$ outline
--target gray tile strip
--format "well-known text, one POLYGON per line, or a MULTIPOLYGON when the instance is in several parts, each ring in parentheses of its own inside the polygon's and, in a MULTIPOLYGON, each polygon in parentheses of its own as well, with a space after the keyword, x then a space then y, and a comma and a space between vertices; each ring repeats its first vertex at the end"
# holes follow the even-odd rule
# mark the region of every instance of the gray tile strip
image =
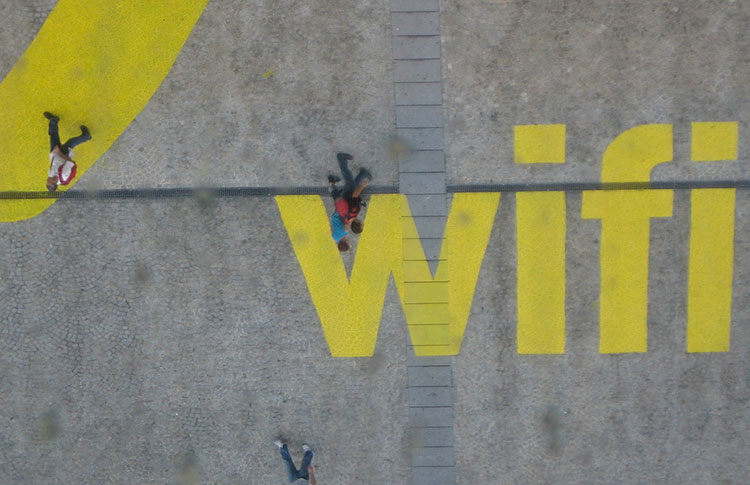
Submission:
POLYGON ((436 35, 424 37, 420 36, 406 36, 393 38, 393 57, 398 60, 405 59, 440 59, 440 37, 436 35))
POLYGON ((445 165, 444 154, 442 150, 413 150, 406 156, 402 157, 399 161, 399 172, 445 172, 445 165))
MULTIPOLYGON (((399 191, 407 196, 412 217, 420 240, 404 239, 404 244, 421 244, 429 267, 434 276, 439 260, 446 217, 446 189, 442 97, 441 47, 440 42, 439 0, 391 0, 392 38, 396 113, 395 122, 397 136, 410 150, 399 158, 399 191)), ((407 395, 409 410, 409 429, 412 485, 455 485, 453 437, 453 394, 451 357, 415 357, 411 347, 407 347, 407 395)), ((447 305, 447 293, 437 292, 425 298, 431 301, 408 303, 417 304, 447 305)), ((444 328, 445 322, 435 322, 430 318, 418 323, 422 331, 432 325, 444 328)), ((413 285, 440 285, 446 289, 445 282, 418 282, 413 285)), ((450 264, 449 260, 439 264, 450 264)), ((404 261, 405 265, 415 263, 404 261)), ((443 344, 438 338, 436 344, 443 344)))
POLYGON ((443 150, 443 128, 397 128, 397 134, 412 150, 443 150))
POLYGON ((445 216, 428 216, 414 215, 413 219, 419 235, 421 239, 442 239, 445 225, 445 216))
POLYGON ((407 105, 441 105, 442 101, 441 82, 396 82, 395 89, 396 106, 407 105))
POLYGON ((419 448, 412 448, 411 458, 414 467, 452 467, 454 464, 454 453, 452 447, 423 447, 419 448))
POLYGON ((408 386, 416 387, 452 386, 452 368, 449 366, 420 366, 418 367, 407 368, 408 386))
MULTIPOLYGON (((410 195, 413 194, 445 194, 445 172, 425 172, 421 173, 411 172, 409 173, 400 173, 399 182, 400 192, 410 195)), ((433 201, 438 202, 436 197, 433 201)))
POLYGON ((439 12, 425 12, 411 13, 395 12, 391 14, 392 18, 392 32, 393 36, 414 36, 423 35, 428 36, 439 35, 439 12))
POLYGON ((409 417, 410 427, 422 428, 427 427, 447 427, 452 428, 453 424, 453 407, 409 407, 409 417))
POLYGON ((399 128, 436 128, 443 127, 443 121, 442 106, 438 105, 434 106, 396 106, 396 126, 399 128))
POLYGON ((425 60, 394 60, 394 78, 396 82, 437 82, 441 80, 441 65, 439 59, 429 59, 425 60))
POLYGON ((453 447, 453 435, 451 427, 435 427, 425 428, 410 428, 409 436, 411 448, 434 447, 453 447))
POLYGON ((455 476, 454 467, 413 467, 411 475, 411 485, 427 485, 450 484, 455 484, 455 476))
POLYGON ((443 216, 443 219, 446 215, 447 209, 445 205, 445 196, 442 194, 410 194, 408 199, 411 213, 413 217, 443 216))
POLYGON ((391 12, 439 12, 439 0, 391 0, 391 12))

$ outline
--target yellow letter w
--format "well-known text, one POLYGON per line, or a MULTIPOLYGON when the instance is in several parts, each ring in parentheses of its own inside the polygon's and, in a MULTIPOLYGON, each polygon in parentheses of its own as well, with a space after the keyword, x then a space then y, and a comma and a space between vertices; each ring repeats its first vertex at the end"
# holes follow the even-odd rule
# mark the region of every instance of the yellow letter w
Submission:
MULTIPOLYGON (((411 313, 406 311, 403 258, 403 234, 416 232, 410 217, 401 217, 407 203, 404 196, 396 194, 371 196, 362 233, 359 238, 350 278, 348 278, 340 255, 330 235, 329 216, 319 196, 276 196, 276 202, 322 326, 324 336, 333 357, 352 357, 371 356, 374 351, 388 279, 392 273, 408 322, 411 313)), ((455 194, 446 225, 440 263, 436 272, 436 280, 450 281, 449 302, 449 334, 453 336, 447 346, 434 347, 434 354, 449 355, 457 354, 468 317, 477 277, 499 202, 499 193, 476 193, 472 194, 455 194)), ((414 326, 409 325, 413 345, 422 344, 418 340, 431 337, 411 332, 414 326)), ((429 277, 428 262, 423 261, 424 268, 420 272, 429 277)))

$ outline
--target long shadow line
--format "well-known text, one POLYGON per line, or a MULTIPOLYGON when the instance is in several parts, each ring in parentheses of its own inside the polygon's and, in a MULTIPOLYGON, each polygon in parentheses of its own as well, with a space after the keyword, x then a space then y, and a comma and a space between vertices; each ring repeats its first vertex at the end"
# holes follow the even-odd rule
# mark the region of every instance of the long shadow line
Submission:
MULTIPOLYGON (((291 195, 328 195, 326 187, 295 187, 267 186, 265 187, 218 187, 134 188, 127 189, 73 190, 56 192, 36 191, 0 191, 0 199, 11 200, 34 199, 63 199, 68 200, 85 199, 144 199, 206 197, 210 198, 291 195)), ((685 189, 728 188, 745 189, 750 188, 750 180, 715 180, 711 181, 664 181, 609 183, 585 182, 567 182, 488 184, 447 184, 447 193, 468 192, 512 192, 553 191, 576 192, 587 190, 608 190, 685 189)), ((372 194, 390 194, 399 192, 397 185, 374 185, 367 188, 366 192, 372 194)))

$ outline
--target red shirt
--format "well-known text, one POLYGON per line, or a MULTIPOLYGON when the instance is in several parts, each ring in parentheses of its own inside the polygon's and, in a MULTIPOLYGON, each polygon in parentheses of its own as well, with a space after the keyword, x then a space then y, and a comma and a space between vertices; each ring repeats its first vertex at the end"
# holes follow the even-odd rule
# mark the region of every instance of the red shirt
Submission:
POLYGON ((360 205, 358 199, 351 199, 346 196, 344 196, 335 201, 335 208, 336 212, 344 223, 344 224, 348 224, 350 220, 356 218, 360 211, 360 205))

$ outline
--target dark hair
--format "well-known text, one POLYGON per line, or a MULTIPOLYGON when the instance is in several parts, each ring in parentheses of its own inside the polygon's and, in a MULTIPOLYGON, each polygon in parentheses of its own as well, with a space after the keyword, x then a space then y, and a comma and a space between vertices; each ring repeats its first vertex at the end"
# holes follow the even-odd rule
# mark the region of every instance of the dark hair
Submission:
POLYGON ((350 224, 351 231, 356 234, 360 234, 363 230, 363 226, 362 222, 357 219, 354 219, 350 224))
POLYGON ((337 245, 340 252, 345 252, 349 250, 350 246, 348 242, 347 242, 345 238, 342 238, 338 243, 337 245))
POLYGON ((46 187, 49 192, 54 192, 57 188, 57 184, 46 184, 46 187))

